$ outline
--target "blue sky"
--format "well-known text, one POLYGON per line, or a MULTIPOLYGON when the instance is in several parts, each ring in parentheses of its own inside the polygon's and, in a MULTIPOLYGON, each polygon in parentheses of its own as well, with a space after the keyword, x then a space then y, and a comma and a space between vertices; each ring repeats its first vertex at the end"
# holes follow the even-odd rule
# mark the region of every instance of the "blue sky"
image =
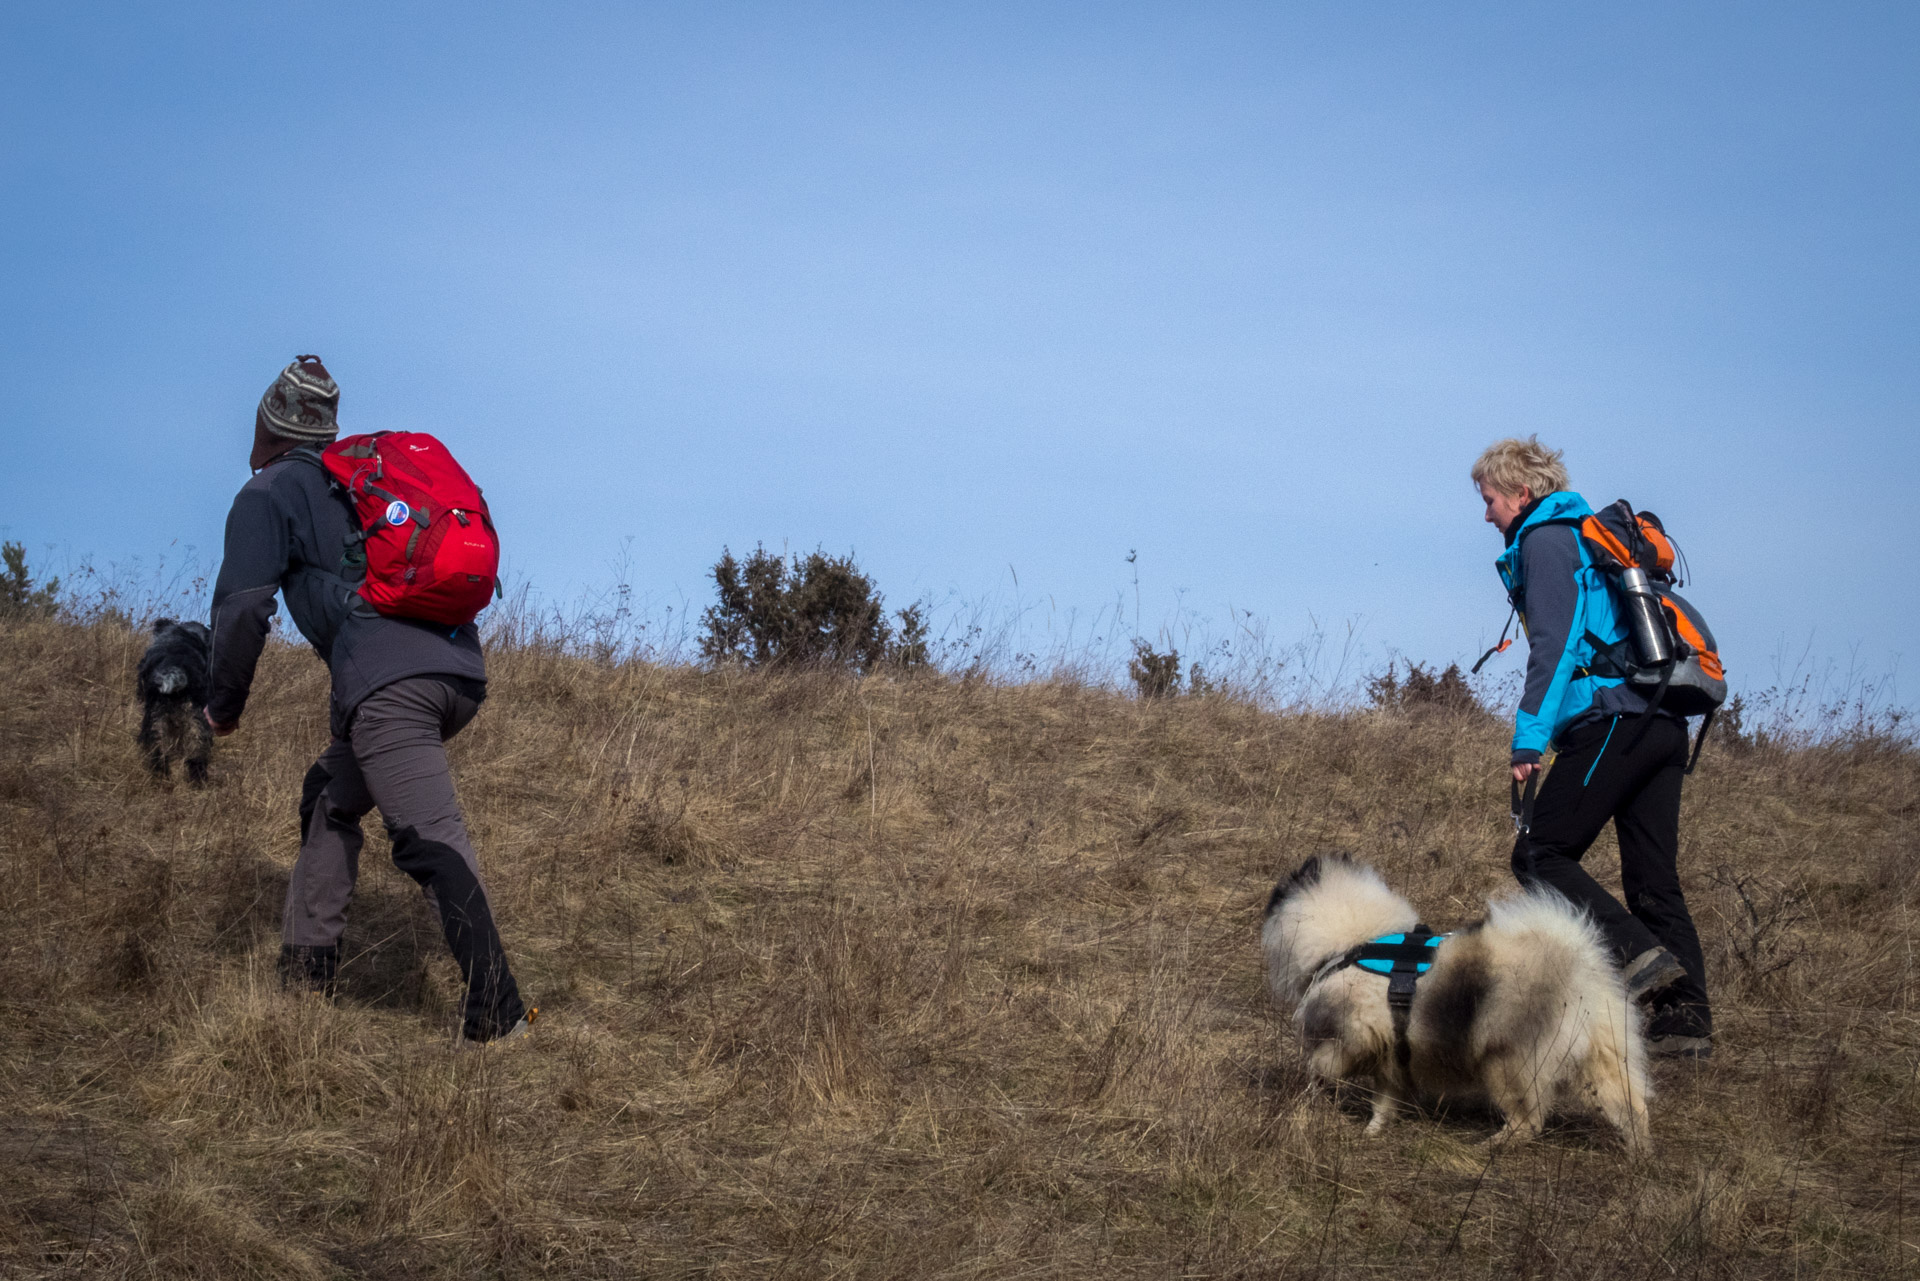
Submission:
POLYGON ((1769 684, 1776 653, 1806 649, 1879 676, 1920 651, 1911 533, 1919 487, 1920 10, 1910 5, 856 5, 383 5, 10 6, 0 18, 0 444, 0 527, 47 563, 151 561, 171 546, 213 560, 262 389, 295 352, 320 352, 341 382, 348 430, 429 429, 448 441, 489 493, 516 578, 559 600, 611 583, 625 545, 642 599, 701 607, 722 546, 852 550, 891 598, 1023 607, 1037 645, 1135 593, 1148 635, 1223 634, 1231 605, 1283 637, 1353 623, 1371 654, 1471 660, 1505 616, 1467 465, 1495 437, 1533 432, 1566 449, 1577 488, 1659 511, 1678 536, 1739 684, 1769 684))

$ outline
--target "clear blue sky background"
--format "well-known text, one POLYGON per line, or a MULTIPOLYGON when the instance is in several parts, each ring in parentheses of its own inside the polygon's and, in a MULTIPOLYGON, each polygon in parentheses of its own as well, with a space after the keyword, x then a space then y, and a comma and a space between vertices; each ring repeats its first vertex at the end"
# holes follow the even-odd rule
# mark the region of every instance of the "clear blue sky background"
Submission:
POLYGON ((362 5, 9 5, 0 19, 0 444, 0 527, 43 560, 150 561, 172 544, 213 560, 262 389, 295 352, 320 352, 341 381, 348 429, 421 428, 443 435, 489 491, 515 573, 557 599, 609 583, 630 536, 633 586, 655 602, 708 600, 705 572, 724 544, 853 550, 894 600, 1019 601, 1038 630, 1131 598, 1134 548, 1147 631, 1248 609, 1281 637, 1355 620, 1373 653, 1470 660, 1505 616, 1466 466, 1495 437, 1536 431, 1566 449, 1577 485, 1598 503, 1629 495, 1677 531, 1737 677, 1764 686, 1783 645, 1882 673, 1920 650, 1914 562, 1920 392, 1920 8, 1910 4, 1432 5, 362 5))

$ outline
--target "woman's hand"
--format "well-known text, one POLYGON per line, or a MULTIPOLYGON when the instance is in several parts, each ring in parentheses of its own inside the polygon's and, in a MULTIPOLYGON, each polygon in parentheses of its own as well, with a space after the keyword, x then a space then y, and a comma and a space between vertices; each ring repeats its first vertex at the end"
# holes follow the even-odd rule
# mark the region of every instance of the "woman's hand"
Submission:
POLYGON ((1516 764, 1511 767, 1513 781, 1517 784, 1525 784, 1530 777, 1539 772, 1542 768, 1538 762, 1525 764, 1516 764))

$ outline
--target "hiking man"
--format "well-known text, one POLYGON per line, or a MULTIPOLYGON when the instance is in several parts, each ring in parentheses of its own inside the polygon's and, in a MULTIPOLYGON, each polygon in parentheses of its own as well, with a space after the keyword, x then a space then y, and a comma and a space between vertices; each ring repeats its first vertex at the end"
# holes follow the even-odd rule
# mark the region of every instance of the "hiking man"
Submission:
POLYGON ((1529 659, 1512 742, 1511 773, 1516 787, 1539 787, 1529 830, 1521 830, 1512 853, 1512 870, 1523 885, 1551 887, 1591 914, 1621 965, 1630 997, 1651 1008, 1648 1050, 1661 1056, 1703 1058, 1711 1054, 1711 1019, 1701 947, 1676 874, 1682 781, 1689 760, 1686 719, 1660 709, 1642 726, 1649 700, 1619 679, 1590 671, 1596 644, 1613 644, 1625 634, 1606 583, 1574 527, 1592 511, 1572 487, 1560 453, 1531 438, 1502 440, 1488 448, 1470 469, 1490 522, 1505 535, 1506 550, 1496 562, 1528 638, 1529 659), (1620 853, 1624 908, 1583 868, 1580 861, 1609 819, 1613 821, 1620 853), (1551 745, 1558 755, 1541 783, 1542 755, 1551 745))
POLYGON ((471 1043, 522 1037, 531 1023, 505 958, 450 776, 444 742, 471 722, 486 694, 485 664, 475 624, 452 628, 377 614, 356 591, 365 566, 354 508, 333 488, 319 451, 336 438, 339 389, 318 357, 300 356, 276 377, 258 405, 250 462, 254 474, 236 496, 226 524, 223 560, 213 593, 211 686, 205 714, 216 735, 237 729, 280 592, 296 627, 331 669, 330 744, 305 776, 300 808, 303 841, 290 880, 283 918, 282 981, 286 987, 331 994, 363 841, 360 819, 377 805, 388 827, 394 863, 422 886, 466 982, 463 1035, 471 1043))

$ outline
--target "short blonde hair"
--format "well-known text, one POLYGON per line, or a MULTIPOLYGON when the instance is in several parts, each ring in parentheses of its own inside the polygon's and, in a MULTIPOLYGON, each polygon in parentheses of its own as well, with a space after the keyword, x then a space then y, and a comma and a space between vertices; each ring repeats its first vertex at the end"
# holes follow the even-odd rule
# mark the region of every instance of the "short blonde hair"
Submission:
POLYGON ((1570 477, 1562 461, 1563 452, 1543 446, 1535 435, 1525 439, 1509 438, 1498 441, 1486 449, 1472 467, 1471 478, 1476 485, 1484 484, 1504 494, 1514 496, 1528 489, 1536 499, 1549 493, 1572 489, 1570 477))

